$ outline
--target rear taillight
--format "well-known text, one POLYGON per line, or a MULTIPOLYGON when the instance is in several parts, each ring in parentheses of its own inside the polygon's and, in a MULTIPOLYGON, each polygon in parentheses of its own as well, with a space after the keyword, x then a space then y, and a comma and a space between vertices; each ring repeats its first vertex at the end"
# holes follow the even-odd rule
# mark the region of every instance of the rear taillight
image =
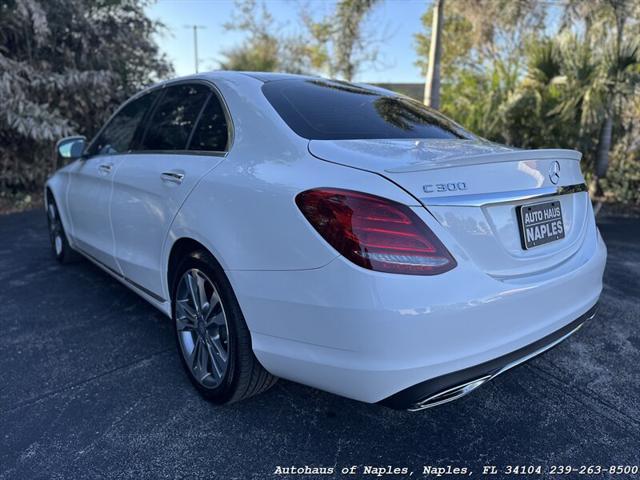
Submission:
POLYGON ((456 266, 456 261, 429 228, 409 207, 390 200, 372 195, 341 189, 320 188, 306 191, 297 195, 296 203, 306 218, 327 242, 333 246, 339 253, 358 265, 371 270, 394 273, 418 275, 430 275, 442 273, 450 270, 456 266))

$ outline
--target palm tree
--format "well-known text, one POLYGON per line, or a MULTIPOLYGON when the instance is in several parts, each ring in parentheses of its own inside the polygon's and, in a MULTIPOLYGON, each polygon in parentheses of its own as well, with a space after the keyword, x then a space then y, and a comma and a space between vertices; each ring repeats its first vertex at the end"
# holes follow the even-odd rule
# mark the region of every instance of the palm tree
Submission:
POLYGON ((444 0, 435 0, 433 7, 433 23, 431 37, 428 66, 425 85, 424 96, 424 104, 435 109, 439 109, 440 105, 440 72, 442 48, 442 32, 444 21, 444 0))
MULTIPOLYGON (((606 176, 609 163, 609 154, 611 149, 613 128, 623 100, 632 95, 640 84, 640 52, 637 40, 625 39, 625 29, 627 20, 631 15, 632 2, 621 0, 595 0, 591 2, 580 2, 576 0, 569 0, 565 17, 572 18, 579 15, 584 21, 584 48, 593 52, 593 60, 578 66, 590 71, 590 81, 585 83, 579 88, 569 88, 570 95, 565 105, 565 109, 577 104, 581 106, 583 123, 593 123, 597 128, 597 147, 595 153, 594 177, 591 192, 598 196, 602 195, 600 180, 606 176)), ((565 50, 568 58, 573 57, 577 50, 565 50)), ((584 70, 575 73, 585 74, 584 70)))

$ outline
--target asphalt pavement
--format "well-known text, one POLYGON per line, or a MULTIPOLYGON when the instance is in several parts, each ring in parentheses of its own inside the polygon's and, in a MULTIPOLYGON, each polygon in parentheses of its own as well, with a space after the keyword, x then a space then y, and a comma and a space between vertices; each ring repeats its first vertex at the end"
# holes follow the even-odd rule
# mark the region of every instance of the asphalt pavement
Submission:
MULTIPOLYGON (((269 392, 243 403, 218 408, 206 402, 193 390, 179 363, 169 320, 113 279, 86 261, 61 267, 50 255, 44 214, 40 210, 0 217, 0 479, 80 478, 332 478, 307 475, 292 477, 274 475, 278 466, 335 468, 337 478, 382 478, 361 473, 363 466, 407 467, 413 478, 422 478, 424 466, 468 468, 476 479, 484 466, 542 466, 544 473, 526 478, 551 477, 551 466, 640 465, 640 219, 604 218, 598 223, 610 251, 599 315, 572 338, 546 354, 498 378, 459 401, 419 413, 406 413, 346 399, 282 380, 269 392), (340 469, 356 465, 359 475, 340 477, 340 469)), ((580 478, 633 478, 605 473, 580 478)))

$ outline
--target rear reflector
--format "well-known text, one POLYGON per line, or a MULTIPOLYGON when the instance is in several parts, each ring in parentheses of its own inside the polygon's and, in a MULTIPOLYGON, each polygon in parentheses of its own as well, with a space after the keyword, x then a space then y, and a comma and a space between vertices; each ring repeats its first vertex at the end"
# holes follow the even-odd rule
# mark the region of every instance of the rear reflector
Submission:
POLYGON ((320 188, 306 191, 297 195, 296 203, 306 218, 325 240, 341 254, 359 266, 376 271, 417 275, 431 275, 443 273, 450 270, 456 266, 456 262, 441 242, 429 228, 409 207, 387 199, 354 191, 339 189, 320 188))

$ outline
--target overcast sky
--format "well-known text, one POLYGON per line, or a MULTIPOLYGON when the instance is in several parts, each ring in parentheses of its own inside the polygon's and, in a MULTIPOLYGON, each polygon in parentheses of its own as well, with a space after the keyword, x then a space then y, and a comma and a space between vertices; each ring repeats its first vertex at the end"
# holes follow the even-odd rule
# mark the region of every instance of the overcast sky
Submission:
MULTIPOLYGON (((230 19, 234 8, 234 0, 160 0, 147 8, 150 16, 163 22, 168 28, 168 32, 157 40, 173 65, 178 76, 194 73, 193 30, 184 26, 195 24, 207 27, 199 31, 199 48, 200 70, 216 69, 225 49, 239 43, 242 39, 242 34, 235 32, 228 32, 223 29, 223 24, 230 19)), ((416 59, 414 33, 422 30, 420 18, 432 0, 385 0, 375 8, 368 25, 372 28, 383 30, 386 41, 379 48, 383 65, 376 68, 366 68, 358 74, 355 80, 365 82, 423 82, 419 69, 414 64, 416 59)), ((297 13, 299 4, 298 0, 269 0, 265 3, 277 22, 293 32, 300 28, 297 13)), ((334 0, 300 0, 316 11, 329 13, 335 4, 334 0)))

